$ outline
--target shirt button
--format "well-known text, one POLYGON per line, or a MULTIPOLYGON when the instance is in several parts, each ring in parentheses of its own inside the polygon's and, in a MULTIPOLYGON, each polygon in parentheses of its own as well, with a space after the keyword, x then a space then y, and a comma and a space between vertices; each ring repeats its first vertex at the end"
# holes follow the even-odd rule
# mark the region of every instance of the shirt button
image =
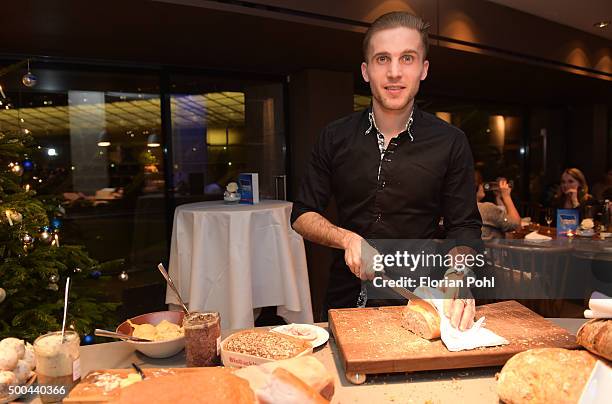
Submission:
POLYGON ((376 222, 380 222, 381 220, 381 218, 382 214, 380 213, 378 213, 376 218, 376 222))

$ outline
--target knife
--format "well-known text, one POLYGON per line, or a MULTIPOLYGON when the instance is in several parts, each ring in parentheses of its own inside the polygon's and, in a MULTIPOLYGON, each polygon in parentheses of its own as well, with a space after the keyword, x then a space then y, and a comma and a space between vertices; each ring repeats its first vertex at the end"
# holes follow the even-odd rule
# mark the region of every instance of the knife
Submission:
MULTIPOLYGON (((433 308, 435 310, 434 306, 411 291, 403 287, 397 286, 384 286, 392 290, 397 294, 412 302, 412 304, 416 304, 421 306, 428 310, 433 308)), ((397 281, 389 277, 382 271, 376 271, 376 276, 381 278, 382 280, 395 282, 397 281)))

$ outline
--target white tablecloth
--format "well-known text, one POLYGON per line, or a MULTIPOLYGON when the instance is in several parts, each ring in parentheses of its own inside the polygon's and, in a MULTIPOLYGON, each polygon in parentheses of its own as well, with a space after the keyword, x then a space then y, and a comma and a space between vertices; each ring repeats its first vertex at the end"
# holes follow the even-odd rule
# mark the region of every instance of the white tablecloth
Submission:
MULTIPOLYGON (((227 205, 220 201, 194 203, 178 206, 175 212, 170 257, 169 273, 191 311, 220 311, 222 328, 233 329, 253 327, 254 323, 253 308, 277 306, 277 314, 290 323, 312 323, 313 319, 306 260, 303 239, 290 226, 291 202, 265 200, 256 205, 227 205)), ((179 302, 168 288, 165 302, 175 304, 179 302)))

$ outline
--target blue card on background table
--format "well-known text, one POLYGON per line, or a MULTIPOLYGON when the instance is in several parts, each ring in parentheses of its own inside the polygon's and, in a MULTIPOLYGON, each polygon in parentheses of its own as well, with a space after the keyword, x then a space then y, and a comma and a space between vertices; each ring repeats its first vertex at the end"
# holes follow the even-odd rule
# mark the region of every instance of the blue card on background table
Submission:
POLYGON ((259 203, 259 192, 258 173, 240 173, 238 180, 239 186, 241 199, 240 200, 240 204, 255 204, 259 203))
POLYGON ((578 227, 579 221, 579 211, 576 209, 557 209, 557 235, 565 235, 569 230, 576 231, 578 227))

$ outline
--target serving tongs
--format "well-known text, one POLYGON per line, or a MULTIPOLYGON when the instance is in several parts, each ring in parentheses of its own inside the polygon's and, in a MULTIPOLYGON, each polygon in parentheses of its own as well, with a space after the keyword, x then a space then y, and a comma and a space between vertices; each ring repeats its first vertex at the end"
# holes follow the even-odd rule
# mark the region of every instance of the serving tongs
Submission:
POLYGON ((97 336, 113 338, 138 342, 153 342, 152 340, 136 337, 121 333, 100 329, 95 329, 94 334, 97 336))

